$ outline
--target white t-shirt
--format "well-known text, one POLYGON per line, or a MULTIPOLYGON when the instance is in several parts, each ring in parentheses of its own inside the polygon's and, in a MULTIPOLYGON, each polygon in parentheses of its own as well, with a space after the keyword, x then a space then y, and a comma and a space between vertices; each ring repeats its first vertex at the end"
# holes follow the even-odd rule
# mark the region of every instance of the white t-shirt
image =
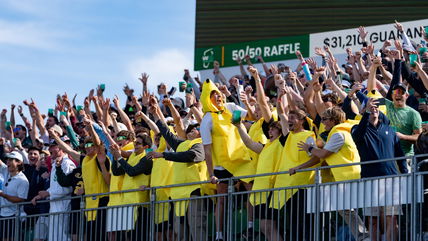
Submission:
MULTIPOLYGON (((63 187, 59 184, 57 180, 56 169, 56 161, 52 159, 52 168, 50 178, 50 186, 48 190, 46 191, 48 191, 50 195, 50 199, 54 199, 63 197, 71 194, 72 190, 72 187, 63 187)), ((76 167, 74 163, 69 159, 67 155, 64 155, 60 167, 66 175, 72 172, 76 167)))
MULTIPOLYGON (((204 116, 201 122, 200 128, 200 132, 202 140, 203 145, 207 145, 212 144, 212 138, 211 133, 213 124, 212 120, 212 116, 210 112, 207 112, 204 116)), ((233 111, 237 110, 241 111, 241 119, 245 118, 247 114, 247 110, 239 106, 234 103, 225 103, 225 108, 232 113, 233 113, 233 111)), ((225 170, 225 168, 220 166, 215 166, 214 169, 217 170, 225 170)))
POLYGON ((345 138, 343 134, 341 133, 337 133, 333 134, 326 144, 325 143, 324 149, 329 151, 332 152, 336 153, 340 150, 343 145, 345 141, 345 138))
MULTIPOLYGON (((3 183, 2 186, 2 190, 5 194, 23 199, 27 199, 28 191, 29 187, 29 183, 25 175, 20 171, 16 176, 11 177, 8 171, 7 165, 3 163, 0 167, 0 175, 3 183)), ((9 205, 13 206, 3 207, 0 210, 0 215, 5 217, 10 216, 14 216, 16 213, 16 206, 11 202, 6 199, 7 198, 0 197, 0 206, 9 205)), ((24 215, 23 208, 20 211, 21 215, 24 215)))

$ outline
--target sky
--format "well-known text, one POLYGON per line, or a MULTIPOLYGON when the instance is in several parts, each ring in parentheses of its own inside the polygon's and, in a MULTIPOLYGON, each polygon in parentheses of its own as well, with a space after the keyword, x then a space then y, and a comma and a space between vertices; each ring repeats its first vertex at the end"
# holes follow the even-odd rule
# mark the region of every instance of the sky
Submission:
POLYGON ((45 114, 49 108, 54 108, 56 95, 66 92, 70 98, 77 94, 77 104, 83 104, 84 97, 88 95, 89 90, 102 83, 106 86, 105 97, 112 97, 118 93, 123 107, 125 99, 122 89, 126 82, 137 93, 141 93, 141 84, 138 78, 143 71, 149 74, 149 90, 161 82, 165 82, 170 86, 177 86, 182 77, 184 68, 193 69, 195 14, 195 0, 178 1, 166 0, 159 1, 97 0, 1 0, 0 8, 0 109, 8 109, 8 119, 11 104, 22 105, 22 100, 32 98, 45 114))

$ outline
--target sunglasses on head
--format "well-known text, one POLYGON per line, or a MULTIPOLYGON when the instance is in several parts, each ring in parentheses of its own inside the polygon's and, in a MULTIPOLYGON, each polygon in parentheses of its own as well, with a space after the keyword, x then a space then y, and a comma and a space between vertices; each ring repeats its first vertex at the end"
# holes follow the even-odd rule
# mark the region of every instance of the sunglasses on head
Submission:
POLYGON ((116 139, 116 140, 121 141, 121 140, 125 140, 128 138, 125 136, 118 136, 116 139))

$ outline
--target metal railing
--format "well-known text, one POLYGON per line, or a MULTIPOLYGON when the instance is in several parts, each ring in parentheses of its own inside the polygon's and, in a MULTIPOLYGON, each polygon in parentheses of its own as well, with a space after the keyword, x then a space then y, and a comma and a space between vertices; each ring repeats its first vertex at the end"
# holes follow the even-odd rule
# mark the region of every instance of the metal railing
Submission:
POLYGON ((206 181, 147 188, 143 191, 150 193, 150 202, 93 208, 85 208, 85 198, 102 200, 105 195, 141 192, 139 189, 71 197, 61 199, 38 201, 39 204, 48 202, 52 205, 64 205, 63 212, 28 215, 23 215, 22 210, 25 205, 33 205, 29 202, 0 207, 15 209, 15 215, 11 217, 0 217, 0 233, 3 240, 123 240, 215 240, 220 237, 224 240, 327 240, 331 241, 356 240, 402 240, 421 241, 427 238, 428 227, 427 190, 428 171, 421 171, 420 167, 428 163, 416 161, 428 155, 410 157, 410 173, 335 182, 323 182, 323 177, 330 169, 355 165, 364 165, 399 160, 391 159, 331 166, 322 166, 298 171, 298 173, 311 172, 315 176, 312 184, 288 187, 271 187, 260 190, 247 190, 240 180, 247 178, 273 178, 282 175, 289 175, 288 171, 222 179, 227 188, 224 192, 210 195, 201 195, 201 191, 193 191, 191 197, 171 200, 168 193, 174 188, 198 185, 203 190, 211 188, 206 181), (95 213, 97 217, 92 222, 86 218, 95 213), (69 205, 73 202, 74 209, 69 205))

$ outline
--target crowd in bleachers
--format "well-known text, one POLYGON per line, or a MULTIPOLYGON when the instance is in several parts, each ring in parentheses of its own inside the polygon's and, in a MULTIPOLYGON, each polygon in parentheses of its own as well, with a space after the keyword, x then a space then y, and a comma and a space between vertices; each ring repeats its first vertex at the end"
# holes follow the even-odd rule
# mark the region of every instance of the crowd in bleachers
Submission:
MULTIPOLYGON (((105 96, 103 84, 91 90, 83 103, 77 103, 66 94, 57 96, 55 107, 44 114, 32 98, 2 110, 0 116, 0 235, 3 240, 14 240, 15 219, 6 219, 18 215, 41 215, 31 223, 34 240, 77 240, 78 222, 66 213, 56 216, 42 214, 80 210, 80 200, 54 199, 135 189, 142 191, 110 194, 85 198, 85 209, 150 202, 148 187, 203 181, 212 183, 177 187, 164 192, 160 188, 156 194, 157 200, 179 199, 207 195, 227 193, 228 185, 226 178, 287 171, 290 175, 239 179, 246 191, 314 184, 314 172, 305 172, 300 170, 323 165, 328 166, 403 157, 395 161, 335 168, 323 174, 323 182, 331 182, 400 174, 409 172, 410 159, 404 157, 428 152, 428 44, 428 33, 421 27, 424 37, 420 44, 406 37, 405 27, 396 22, 394 26, 401 34, 399 39, 384 41, 382 49, 376 49, 366 40, 367 32, 363 26, 357 30, 363 43, 360 49, 347 49, 346 64, 340 66, 328 46, 318 47, 314 50, 318 57, 305 59, 298 50, 295 55, 300 61, 299 66, 274 65, 268 66, 259 55, 258 61, 263 69, 257 69, 249 57, 236 60, 240 67, 240 73, 226 78, 222 73, 219 63, 215 60, 212 78, 204 80, 191 76, 188 70, 184 71, 183 80, 175 87, 170 89, 161 82, 154 91, 148 89, 148 81, 153 81, 146 72, 141 75, 142 90, 135 90, 126 85, 123 90, 127 103, 120 103, 119 98, 105 96), (11 203, 30 202, 18 210, 11 203), (175 89, 184 93, 185 98, 176 97, 175 89), (23 108, 28 108, 31 117, 24 116, 23 108), (15 115, 16 108, 20 121, 15 115), (40 202, 49 199, 54 201, 40 202)), ((85 228, 97 231, 86 232, 86 240, 116 240, 117 233, 132 234, 128 239, 141 240, 147 229, 137 229, 144 225, 148 209, 131 207, 124 210, 103 209, 85 213, 85 228), (120 222, 129 214, 134 215, 130 225, 120 222)), ((251 241, 254 220, 260 220, 260 230, 268 240, 285 240, 277 228, 278 213, 290 203, 301 199, 291 198, 303 195, 304 189, 289 192, 274 191, 265 195, 254 193, 248 197, 248 229, 244 236, 251 241)), ((389 241, 398 236, 397 218, 402 212, 400 205, 366 209, 365 213, 374 220, 383 218, 388 224, 384 230, 365 224, 355 211, 343 211, 340 216, 349 216, 350 231, 357 241, 380 236, 375 232, 383 232, 389 241)), ((193 216, 202 221, 208 211, 199 209, 201 199, 193 199, 187 204, 184 211, 178 206, 171 208, 172 217, 193 216)), ((225 240, 223 217, 225 206, 225 199, 221 197, 215 201, 216 230, 214 240, 225 240)), ((291 240, 303 240, 308 237, 294 223, 306 214, 303 208, 287 221, 295 231, 291 240)), ((205 240, 207 230, 188 219, 189 231, 192 240, 205 240)), ((176 240, 185 240, 174 224, 172 228, 176 240)), ((170 217, 158 217, 155 225, 161 225, 170 217)), ((160 232, 156 236, 157 240, 170 239, 160 232)))

